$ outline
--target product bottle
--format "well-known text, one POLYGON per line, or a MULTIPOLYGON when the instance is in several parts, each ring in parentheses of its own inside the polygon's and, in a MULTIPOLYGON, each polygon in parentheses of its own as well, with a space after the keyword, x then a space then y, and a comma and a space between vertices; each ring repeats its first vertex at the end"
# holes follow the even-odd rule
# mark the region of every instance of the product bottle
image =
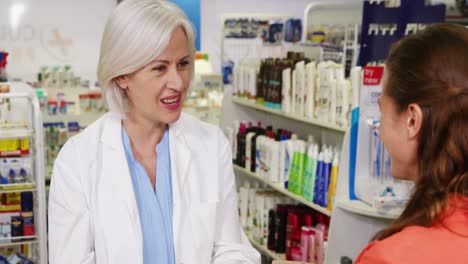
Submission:
POLYGON ((284 159, 285 165, 285 173, 284 184, 285 188, 289 189, 289 180, 291 173, 293 158, 294 153, 295 149, 295 140, 291 138, 292 139, 290 139, 286 141, 286 145, 285 160, 284 159))
POLYGON ((320 200, 322 196, 320 188, 322 186, 324 166, 324 155, 323 151, 319 153, 317 167, 315 182, 314 189, 314 195, 313 202, 318 205, 320 204, 320 200))
POLYGON ((237 137, 240 127, 240 123, 238 120, 234 120, 234 122, 233 133, 236 135, 233 135, 233 140, 232 153, 233 161, 236 165, 237 163, 237 150, 238 146, 237 141, 237 137))
POLYGON ((244 157, 245 153, 246 133, 246 127, 245 123, 240 123, 239 132, 237 135, 237 153, 236 164, 242 167, 246 166, 245 165, 245 161, 244 157))
POLYGON ((241 223, 242 227, 246 228, 247 226, 248 209, 249 197, 249 182, 246 181, 244 185, 239 188, 239 204, 240 208, 239 212, 240 216, 239 216, 241 223))
POLYGON ((333 160, 330 178, 330 184, 328 194, 328 202, 327 209, 331 211, 332 209, 334 198, 336 194, 336 187, 339 169, 339 158, 338 153, 335 153, 333 160))
POLYGON ((305 74, 306 82, 306 93, 304 101, 305 105, 305 117, 311 119, 314 117, 315 99, 315 90, 316 68, 316 62, 314 61, 309 63, 306 66, 306 76, 305 74))
POLYGON ((276 225, 277 221, 276 220, 276 210, 274 209, 270 209, 269 212, 268 231, 268 235, 267 246, 269 250, 275 250, 276 241, 275 237, 276 225))
POLYGON ((291 88, 291 68, 287 68, 283 70, 282 75, 282 101, 281 103, 282 111, 286 113, 290 113, 290 108, 291 100, 290 96, 291 88))
POLYGON ((288 210, 288 206, 286 205, 281 205, 281 204, 276 206, 276 216, 275 235, 276 239, 275 252, 280 253, 285 253, 286 251, 286 244, 287 228, 288 210))
POLYGON ((295 64, 295 78, 296 84, 295 93, 293 97, 295 101, 295 105, 294 114, 300 116, 304 116, 304 104, 303 100, 305 95, 305 68, 304 61, 301 61, 295 64))
POLYGON ((329 188, 330 178, 332 163, 332 158, 333 158, 331 150, 327 150, 325 155, 324 162, 324 169, 323 173, 321 190, 322 192, 320 204, 320 206, 324 207, 328 207, 328 192, 329 188))
POLYGON ((280 171, 280 157, 279 159, 280 153, 280 145, 281 145, 280 141, 274 140, 272 140, 271 143, 271 149, 270 147, 271 153, 270 166, 271 170, 270 175, 271 181, 275 183, 279 183, 281 182, 280 171))
POLYGON ((239 79, 238 96, 245 99, 246 95, 245 89, 246 89, 245 85, 245 81, 247 78, 247 73, 243 62, 242 61, 239 65, 239 79))
POLYGON ((257 138, 265 134, 265 130, 262 128, 260 122, 257 128, 257 133, 252 137, 251 142, 251 152, 250 156, 251 160, 251 164, 250 171, 253 172, 258 172, 257 168, 258 170, 257 164, 258 166, 257 157, 257 147, 256 142, 257 144, 257 138))
POLYGON ((291 102, 290 109, 291 109, 290 113, 295 115, 296 113, 296 106, 297 102, 296 98, 297 90, 297 72, 294 68, 294 70, 292 70, 292 79, 291 98, 291 102))
POLYGON ((312 202, 313 201, 314 193, 314 189, 316 173, 318 160, 318 145, 314 144, 309 146, 308 152, 307 154, 305 170, 303 187, 303 191, 302 191, 304 199, 305 199, 312 202))
POLYGON ((257 81, 256 77, 257 75, 257 69, 255 65, 255 62, 252 62, 248 70, 249 78, 248 91, 247 96, 248 100, 254 102, 256 101, 257 81))
POLYGON ((263 80, 265 73, 265 66, 266 68, 265 62, 263 59, 260 63, 260 68, 259 72, 257 76, 256 95, 256 103, 259 104, 263 105, 264 100, 263 87, 264 80, 263 80))
POLYGON ((324 248, 324 232, 321 230, 317 229, 315 232, 315 238, 316 248, 315 253, 316 263, 319 264, 323 264, 324 262, 324 253, 325 255, 324 248))
POLYGON ((309 258, 308 253, 309 255, 309 239, 310 231, 309 227, 305 226, 302 226, 301 231, 301 257, 300 261, 302 261, 307 262, 309 258))
POLYGON ((328 117, 328 122, 333 125, 337 124, 336 123, 337 113, 336 114, 337 102, 337 81, 334 79, 329 82, 330 87, 330 97, 329 99, 330 105, 328 113, 329 113, 328 117))
POLYGON ((314 263, 316 262, 315 257, 316 254, 315 253, 316 244, 315 241, 315 229, 311 229, 309 237, 309 244, 308 261, 310 263, 314 263))

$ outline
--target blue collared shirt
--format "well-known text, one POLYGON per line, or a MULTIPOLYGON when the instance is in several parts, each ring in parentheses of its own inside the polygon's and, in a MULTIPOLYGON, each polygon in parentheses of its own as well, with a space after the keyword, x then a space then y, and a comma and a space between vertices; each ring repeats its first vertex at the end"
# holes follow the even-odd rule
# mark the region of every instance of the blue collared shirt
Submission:
POLYGON ((122 126, 122 139, 124 146, 126 156, 129 167, 138 208, 143 239, 143 244, 144 264, 175 264, 175 258, 173 236, 173 226, 172 222, 173 216, 173 203, 169 139, 169 133, 167 128, 161 141, 156 147, 157 156, 156 163, 156 191, 154 191, 149 178, 144 168, 139 162, 134 159, 129 138, 124 128, 122 126))

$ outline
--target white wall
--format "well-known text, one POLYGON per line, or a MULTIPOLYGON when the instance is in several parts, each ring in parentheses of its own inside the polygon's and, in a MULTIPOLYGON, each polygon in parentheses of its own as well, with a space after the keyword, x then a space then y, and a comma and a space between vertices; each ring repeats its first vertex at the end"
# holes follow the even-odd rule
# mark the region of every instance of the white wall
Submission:
POLYGON ((42 65, 62 65, 69 64, 73 66, 77 74, 86 79, 96 80, 96 73, 101 37, 105 22, 111 11, 116 5, 116 0, 17 0, 1 0, 0 17, 0 50, 10 52, 8 59, 9 63, 7 69, 10 76, 22 78, 29 81, 36 80, 36 75, 42 65), (12 8, 18 10, 24 12, 12 12, 12 8))

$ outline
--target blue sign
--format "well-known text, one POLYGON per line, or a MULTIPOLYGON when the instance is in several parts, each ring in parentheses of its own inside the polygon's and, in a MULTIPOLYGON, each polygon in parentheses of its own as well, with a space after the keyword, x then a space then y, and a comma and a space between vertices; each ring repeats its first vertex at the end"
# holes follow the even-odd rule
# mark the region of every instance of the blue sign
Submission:
POLYGON ((200 17, 200 0, 172 0, 170 1, 178 5, 186 14, 188 18, 193 25, 195 30, 195 46, 197 51, 201 50, 200 49, 200 38, 201 34, 200 17))
POLYGON ((433 5, 425 5, 425 0, 401 0, 401 5, 398 7, 385 7, 384 1, 374 1, 364 1, 361 35, 361 46, 358 65, 365 66, 370 62, 381 61, 385 60, 393 43, 405 36, 416 32, 423 29, 429 24, 443 22, 445 21, 445 4, 433 5))

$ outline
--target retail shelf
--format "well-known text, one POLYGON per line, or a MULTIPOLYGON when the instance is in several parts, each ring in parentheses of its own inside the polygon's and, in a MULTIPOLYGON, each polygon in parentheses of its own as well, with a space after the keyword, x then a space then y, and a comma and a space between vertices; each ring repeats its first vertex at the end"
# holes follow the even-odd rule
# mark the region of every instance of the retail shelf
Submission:
POLYGON ((17 245, 32 244, 38 243, 37 237, 35 236, 18 236, 16 237, 4 237, 0 238, 0 248, 3 247, 8 247, 17 245), (12 239, 17 240, 22 240, 20 241, 11 241, 12 239), (4 242, 5 240, 9 240, 9 242, 4 242))
POLYGON ((0 190, 13 190, 29 188, 35 188, 36 186, 36 184, 32 182, 25 182, 27 183, 23 183, 5 184, 0 184, 0 190))
POLYGON ((268 249, 266 246, 262 245, 255 240, 251 235, 247 235, 248 238, 251 243, 256 249, 260 251, 262 255, 265 255, 273 259, 274 260, 285 260, 285 256, 284 254, 280 254, 268 249))
POLYGON ((9 128, 7 129, 0 129, 0 139, 10 139, 27 138, 33 135, 33 131, 29 129, 23 128, 9 128))
POLYGON ((251 102, 245 99, 234 97, 232 99, 234 103, 245 106, 262 111, 270 113, 290 119, 302 122, 308 124, 321 127, 332 130, 344 133, 348 129, 335 125, 329 124, 326 122, 321 121, 293 115, 292 114, 288 114, 278 110, 271 109, 267 107, 251 102))
POLYGON ((345 210, 358 214, 368 216, 385 219, 395 219, 399 217, 400 213, 391 212, 387 214, 381 213, 376 210, 376 209, 361 201, 357 200, 350 200, 346 201, 338 201, 335 205, 345 210))
POLYGON ((34 93, 26 92, 12 92, 8 93, 1 93, 0 95, 0 99, 7 98, 21 98, 25 97, 26 98, 30 97, 34 95, 34 93))
POLYGON ((32 191, 37 191, 37 188, 35 184, 18 184, 12 188, 11 184, 7 184, 3 185, 0 185, 0 194, 5 193, 14 193, 32 191))
POLYGON ((293 193, 292 193, 279 184, 273 183, 268 181, 254 173, 244 168, 234 164, 233 166, 234 166, 235 171, 238 171, 243 173, 248 176, 266 184, 271 188, 278 192, 295 200, 315 210, 328 216, 331 216, 331 211, 327 210, 327 209, 308 201, 302 197, 293 193))

